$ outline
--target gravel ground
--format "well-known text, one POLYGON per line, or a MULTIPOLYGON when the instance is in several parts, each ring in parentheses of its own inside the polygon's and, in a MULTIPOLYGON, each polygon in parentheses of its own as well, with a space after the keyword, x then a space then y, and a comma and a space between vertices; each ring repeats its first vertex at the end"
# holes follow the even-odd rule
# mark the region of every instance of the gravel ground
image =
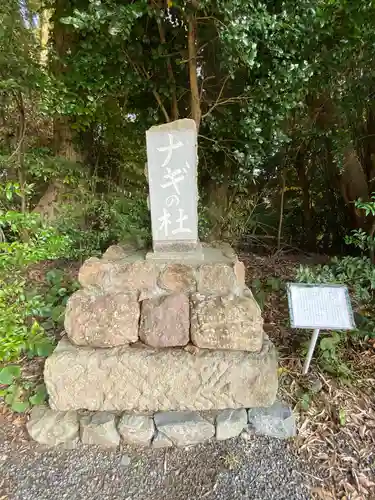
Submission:
POLYGON ((80 446, 74 450, 50 449, 25 441, 4 439, 0 445, 0 500, 49 500, 76 499, 89 500, 240 500, 244 499, 259 500, 277 499, 282 500, 303 500, 312 498, 308 491, 311 476, 303 464, 296 459, 287 442, 257 437, 246 440, 240 438, 219 443, 215 442, 184 449, 142 450, 125 447, 117 451, 107 451, 93 447, 80 446))

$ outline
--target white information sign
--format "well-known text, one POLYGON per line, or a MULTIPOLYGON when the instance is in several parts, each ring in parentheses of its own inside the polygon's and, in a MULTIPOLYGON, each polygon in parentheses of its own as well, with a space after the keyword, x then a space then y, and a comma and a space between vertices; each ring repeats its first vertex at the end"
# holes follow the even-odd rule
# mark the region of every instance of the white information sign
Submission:
POLYGON ((312 285, 297 283, 290 283, 288 286, 288 296, 291 324, 292 328, 298 328, 342 330, 347 330, 355 328, 348 290, 345 286, 339 285, 312 285))
POLYGON ((314 330, 303 369, 303 375, 308 372, 309 367, 317 340, 319 335, 320 329, 337 330, 349 330, 355 328, 351 305, 347 287, 340 285, 332 285, 289 283, 287 286, 291 325, 293 328, 310 329, 314 330))

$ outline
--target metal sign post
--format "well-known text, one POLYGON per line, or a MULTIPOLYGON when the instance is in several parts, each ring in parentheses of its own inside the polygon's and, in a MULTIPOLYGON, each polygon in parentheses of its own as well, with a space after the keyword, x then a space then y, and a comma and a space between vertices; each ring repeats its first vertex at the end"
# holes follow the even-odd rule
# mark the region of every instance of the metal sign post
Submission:
POLYGON ((314 330, 303 369, 303 374, 307 374, 319 334, 321 329, 330 330, 348 330, 355 329, 354 320, 347 286, 339 285, 305 284, 301 283, 288 283, 287 288, 289 309, 291 324, 292 328, 307 329, 312 329, 314 330))

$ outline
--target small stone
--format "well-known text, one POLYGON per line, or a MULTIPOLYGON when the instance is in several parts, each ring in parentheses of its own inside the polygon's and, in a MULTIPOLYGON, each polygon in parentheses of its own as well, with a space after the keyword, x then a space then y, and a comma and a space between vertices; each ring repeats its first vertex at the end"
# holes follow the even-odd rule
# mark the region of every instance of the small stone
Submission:
POLYGON ((174 412, 165 412, 155 414, 154 418, 156 427, 160 431, 172 441, 174 445, 181 447, 195 444, 203 442, 213 437, 215 433, 214 425, 205 420, 197 412, 183 411, 176 411, 174 412))
POLYGON ((85 417, 81 418, 80 427, 81 440, 83 444, 93 445, 97 445, 110 448, 119 446, 120 440, 120 436, 116 428, 116 422, 114 414, 106 412, 99 412, 90 417, 85 417))
POLYGON ((287 439, 296 436, 296 424, 295 417, 290 407, 279 402, 277 400, 273 405, 267 408, 252 408, 248 410, 248 420, 251 427, 257 435, 264 435, 281 439, 287 439))
POLYGON ((36 406, 32 409, 30 419, 26 425, 30 437, 39 443, 49 446, 65 445, 74 447, 77 442, 79 431, 79 422, 77 412, 73 411, 62 412, 58 411, 54 411, 45 406, 36 406))
POLYGON ((248 441, 252 439, 252 436, 247 429, 241 432, 240 437, 245 440, 248 441))
POLYGON ((190 314, 189 307, 189 300, 187 296, 182 294, 175 294, 152 299, 147 299, 142 302, 139 335, 140 339, 146 344, 156 348, 180 346, 185 346, 189 341, 190 314))
POLYGON ((246 409, 236 409, 238 410, 227 409, 219 413, 216 419, 216 440, 223 440, 231 438, 236 437, 242 432, 247 425, 247 413, 246 409))
POLYGON ((173 447, 173 443, 163 432, 157 431, 157 432, 152 442, 152 447, 156 449, 171 447, 173 447))
POLYGON ((152 417, 140 415, 123 414, 118 425, 118 430, 125 443, 135 445, 149 446, 155 430, 154 423, 152 417))
POLYGON ((121 293, 110 293, 102 294, 94 293, 88 290, 79 290, 72 295, 68 301, 65 316, 65 329, 69 338, 77 345, 84 346, 88 345, 94 347, 112 347, 132 343, 138 341, 139 304, 136 295, 121 293))
POLYGON ((125 466, 125 467, 129 466, 131 462, 131 458, 127 455, 123 455, 121 458, 120 463, 121 466, 125 466))
POLYGON ((158 281, 158 285, 162 288, 171 292, 183 292, 187 293, 190 292, 195 291, 196 287, 195 277, 194 273, 194 269, 190 266, 185 265, 181 264, 171 264, 167 265, 160 275, 158 281))
POLYGON ((238 350, 242 351, 257 352, 261 350, 263 343, 263 321, 261 316, 261 312, 258 305, 254 299, 249 297, 209 297, 196 294, 192 297, 191 328, 191 341, 200 348, 238 350))
POLYGON ((198 292, 202 294, 211 295, 228 295, 235 289, 236 283, 236 278, 233 269, 230 265, 221 263, 217 263, 213 264, 205 264, 199 267, 199 271, 198 292))

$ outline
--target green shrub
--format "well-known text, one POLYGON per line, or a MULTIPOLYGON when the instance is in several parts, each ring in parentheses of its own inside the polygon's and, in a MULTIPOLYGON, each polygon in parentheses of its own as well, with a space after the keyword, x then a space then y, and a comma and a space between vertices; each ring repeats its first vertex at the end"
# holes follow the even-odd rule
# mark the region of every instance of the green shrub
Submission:
POLYGON ((352 343, 360 339, 375 338, 375 267, 369 258, 347 256, 340 259, 335 257, 327 265, 319 265, 313 268, 306 266, 300 266, 297 273, 296 280, 300 282, 311 283, 330 283, 347 285, 352 301, 357 330, 351 331, 332 332, 329 336, 320 336, 318 358, 322 367, 328 371, 347 377, 350 373, 350 369, 343 360, 343 349, 350 342, 352 343))

